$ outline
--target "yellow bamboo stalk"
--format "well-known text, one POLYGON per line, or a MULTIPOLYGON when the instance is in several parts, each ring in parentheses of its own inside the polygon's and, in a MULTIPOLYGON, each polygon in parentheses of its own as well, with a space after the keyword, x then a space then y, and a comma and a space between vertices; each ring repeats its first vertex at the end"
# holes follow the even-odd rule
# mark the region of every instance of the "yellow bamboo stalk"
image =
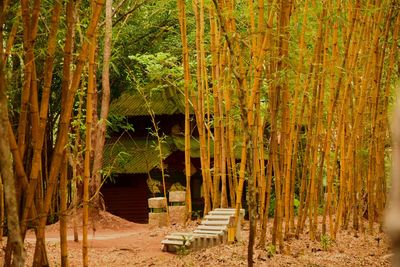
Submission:
POLYGON ((27 192, 27 194, 23 212, 21 229, 24 233, 26 229, 26 220, 32 205, 34 195, 38 182, 37 182, 41 165, 41 155, 43 147, 48 113, 50 92, 53 70, 53 64, 56 47, 56 41, 61 8, 61 4, 58 0, 54 6, 52 15, 48 45, 48 54, 46 58, 45 67, 44 84, 42 94, 40 110, 40 114, 39 115, 38 105, 36 76, 35 65, 33 64, 32 84, 31 86, 32 92, 31 97, 34 102, 32 102, 31 109, 33 114, 32 125, 33 127, 32 132, 34 140, 33 147, 34 147, 34 151, 30 176, 30 183, 27 192))
POLYGON ((0 149, 2 156, 0 159, 0 174, 5 191, 4 200, 7 210, 7 226, 9 231, 8 236, 9 250, 13 252, 11 254, 14 258, 8 262, 4 261, 5 264, 9 264, 11 266, 24 266, 25 262, 23 243, 20 233, 17 202, 15 187, 13 176, 11 152, 7 136, 9 135, 7 125, 9 123, 7 103, 7 95, 5 73, 5 67, 3 63, 3 38, 4 12, 8 5, 7 3, 1 2, 0 5, 0 149))
POLYGON ((29 4, 27 0, 21 0, 21 6, 23 25, 23 41, 25 53, 24 80, 23 89, 21 99, 21 109, 19 121, 18 126, 18 145, 21 157, 24 158, 24 154, 26 149, 26 134, 27 124, 28 104, 30 97, 30 90, 32 74, 33 70, 34 54, 33 46, 36 39, 38 28, 38 21, 40 10, 40 0, 35 0, 33 6, 32 11, 32 15, 30 15, 29 4))
POLYGON ((67 189, 68 183, 67 179, 68 171, 68 162, 67 158, 69 157, 65 154, 62 165, 63 169, 60 175, 60 236, 61 258, 61 267, 69 267, 68 255, 67 232, 67 218, 68 214, 67 213, 68 209, 67 205, 68 193, 68 187, 67 189))
MULTIPOLYGON (((64 106, 64 112, 62 113, 58 135, 53 155, 51 166, 47 190, 42 211, 40 215, 40 222, 37 231, 37 238, 36 247, 38 248, 44 246, 44 229, 46 222, 47 214, 50 208, 52 198, 54 189, 55 189, 56 179, 59 173, 63 154, 67 140, 68 127, 75 93, 79 85, 84 63, 86 62, 88 51, 89 42, 87 41, 92 39, 104 4, 104 0, 99 0, 95 2, 95 7, 93 12, 87 29, 86 36, 87 37, 84 41, 78 59, 67 97, 64 106)), ((40 249, 35 249, 34 265, 40 265, 41 253, 40 249)))
POLYGON ((193 7, 195 11, 196 23, 196 36, 197 62, 197 85, 198 89, 197 96, 197 105, 196 120, 199 134, 200 144, 200 153, 201 165, 203 180, 203 194, 205 201, 204 213, 208 213, 212 208, 213 193, 211 177, 210 176, 210 170, 206 134, 206 128, 204 120, 204 102, 203 98, 205 93, 204 66, 203 62, 204 56, 204 44, 202 44, 202 37, 204 34, 204 6, 202 1, 199 2, 195 0, 193 2, 193 7))
POLYGON ((88 230, 89 208, 89 182, 91 171, 90 157, 92 146, 92 142, 91 138, 93 110, 93 99, 95 79, 95 75, 94 71, 95 65, 96 37, 94 34, 91 40, 90 39, 89 52, 88 84, 87 88, 86 101, 86 118, 85 141, 85 149, 84 166, 83 189, 83 197, 82 204, 83 202, 82 231, 82 248, 83 266, 85 267, 89 266, 88 245, 89 247, 88 238, 88 230))
POLYGON ((191 189, 190 182, 191 178, 190 155, 190 120, 189 97, 189 89, 191 85, 190 71, 189 64, 189 54, 187 40, 187 33, 185 4, 185 0, 178 0, 179 17, 180 27, 182 46, 183 48, 182 53, 183 57, 184 79, 184 84, 185 106, 185 164, 186 186, 186 196, 187 218, 191 218, 192 209, 191 198, 191 189))

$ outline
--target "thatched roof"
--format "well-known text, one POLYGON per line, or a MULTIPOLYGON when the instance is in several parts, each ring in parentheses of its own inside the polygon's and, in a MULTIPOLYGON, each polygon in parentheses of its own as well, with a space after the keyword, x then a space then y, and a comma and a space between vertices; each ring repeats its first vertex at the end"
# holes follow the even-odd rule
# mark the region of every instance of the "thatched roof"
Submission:
POLYGON ((156 115, 171 115, 175 114, 184 113, 184 101, 183 97, 178 93, 175 94, 162 90, 158 91, 152 91, 151 93, 144 95, 139 94, 138 92, 132 93, 126 92, 122 94, 119 98, 113 101, 110 106, 110 114, 124 116, 149 116, 149 111, 148 106, 150 106, 152 111, 156 115))
MULTIPOLYGON (((147 173, 160 165, 160 158, 159 151, 157 148, 157 143, 155 139, 137 138, 132 138, 128 136, 124 136, 119 138, 113 138, 107 141, 104 151, 104 165, 105 169, 111 169, 111 173, 130 173, 134 174, 141 173, 147 173)), ((161 146, 163 160, 164 159, 169 156, 173 151, 168 143, 162 143, 161 146)))
MULTIPOLYGON (((111 170, 112 173, 129 173, 133 174, 146 173, 150 172, 151 170, 160 166, 160 156, 157 147, 157 142, 155 139, 137 138, 133 138, 126 136, 109 139, 105 145, 104 154, 104 163, 103 165, 105 170, 111 170)), ((184 136, 172 136, 163 141, 161 145, 162 149, 162 156, 163 160, 176 151, 184 151, 184 136)), ((190 153, 191 158, 200 158, 200 145, 198 140, 192 137, 191 140, 191 149, 190 153)), ((240 159, 242 146, 240 142, 235 142, 234 151, 236 159, 240 159)), ((210 148, 210 156, 214 157, 214 143, 211 141, 210 148)), ((265 150, 265 158, 268 155, 265 150)))

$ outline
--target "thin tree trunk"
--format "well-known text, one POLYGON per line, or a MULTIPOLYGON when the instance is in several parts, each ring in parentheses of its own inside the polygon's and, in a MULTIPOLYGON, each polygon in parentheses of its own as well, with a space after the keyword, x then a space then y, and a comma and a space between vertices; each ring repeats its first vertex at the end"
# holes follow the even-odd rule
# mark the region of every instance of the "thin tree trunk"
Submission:
POLYGON ((20 9, 17 14, 17 17, 14 22, 10 33, 8 36, 7 43, 4 54, 3 55, 3 60, 4 64, 5 64, 11 52, 11 48, 13 47, 14 43, 17 33, 20 21, 19 16, 20 18, 21 13, 20 9))
POLYGON ((86 61, 88 53, 89 40, 93 38, 104 3, 104 0, 100 0, 95 2, 95 7, 89 23, 84 41, 78 59, 72 80, 64 106, 64 111, 61 116, 60 123, 56 145, 54 151, 50 170, 49 181, 44 202, 44 207, 40 215, 40 222, 37 233, 37 238, 34 261, 34 265, 40 265, 41 257, 41 252, 38 248, 44 244, 44 229, 46 222, 48 212, 50 208, 54 190, 56 185, 56 180, 58 176, 63 155, 68 135, 68 128, 75 94, 80 82, 83 66, 86 61))
POLYGON ((182 45, 183 48, 182 53, 183 57, 184 79, 184 84, 185 106, 185 165, 186 187, 186 204, 187 218, 190 219, 192 211, 191 192, 191 185, 190 187, 191 179, 191 174, 190 151, 190 120, 189 97, 189 89, 191 85, 190 73, 189 62, 189 54, 187 40, 187 33, 185 4, 185 0, 178 0, 179 17, 181 37, 182 45))
POLYGON ((200 142, 200 152, 201 166, 203 181, 203 196, 205 201, 204 214, 208 213, 212 208, 213 194, 213 184, 211 179, 208 152, 207 148, 206 129, 204 118, 205 117, 204 110, 204 97, 206 85, 205 84, 204 64, 202 63, 204 59, 204 46, 203 42, 204 28, 204 5, 203 0, 201 0, 199 5, 198 0, 194 0, 193 5, 196 21, 196 36, 197 62, 197 70, 196 74, 198 91, 197 95, 196 114, 196 121, 198 129, 200 142))
POLYGON ((24 158, 26 147, 26 134, 28 121, 27 120, 28 108, 28 104, 30 96, 30 91, 33 68, 34 60, 34 43, 36 40, 38 29, 38 21, 40 10, 40 0, 35 0, 32 9, 32 15, 30 15, 30 10, 28 0, 21 0, 21 5, 23 24, 23 41, 25 53, 24 81, 24 82, 21 100, 21 109, 19 121, 18 126, 18 145, 21 157, 24 158))
MULTIPOLYGON (((67 22, 65 42, 64 51, 62 84, 61 85, 61 103, 63 103, 67 100, 68 89, 70 85, 71 68, 71 64, 73 56, 72 54, 74 45, 75 27, 76 16, 75 11, 75 0, 69 0, 66 6, 66 12, 67 22)), ((72 159, 72 154, 76 151, 67 151, 68 161, 72 168, 71 190, 72 216, 74 237, 74 241, 77 242, 79 241, 76 213, 78 200, 77 193, 77 163, 78 159, 72 159)), ((75 147, 81 142, 76 140, 75 147)), ((80 135, 79 130, 77 133, 77 140, 80 135)), ((62 114, 64 108, 62 105, 62 114)))
POLYGON ((62 170, 60 176, 60 235, 61 257, 61 267, 69 267, 68 256, 67 233, 67 223, 68 213, 67 215, 68 209, 67 205, 68 193, 68 187, 67 189, 68 183, 67 179, 68 171, 68 156, 66 151, 65 153, 62 165, 62 170))
POLYGON ((101 175, 100 171, 103 164, 103 154, 106 131, 106 124, 108 117, 110 102, 110 65, 112 42, 112 0, 106 0, 105 10, 106 8, 105 27, 103 61, 102 84, 102 98, 100 119, 97 126, 96 143, 94 150, 94 156, 91 186, 91 194, 93 199, 94 207, 98 211, 101 207, 101 202, 99 193, 101 182, 101 175))
POLYGON ((38 183, 38 178, 42 163, 41 158, 47 121, 49 102, 50 92, 53 70, 53 64, 56 47, 56 39, 61 8, 61 4, 57 1, 53 9, 52 22, 50 29, 48 44, 48 54, 46 58, 45 68, 44 83, 42 94, 40 112, 40 122, 39 119, 37 103, 36 73, 34 64, 33 63, 32 83, 36 83, 31 85, 31 98, 35 101, 31 105, 31 110, 33 114, 32 125, 32 132, 34 140, 34 152, 30 177, 30 180, 23 213, 21 231, 26 232, 26 220, 32 207, 33 200, 38 183))
MULTIPOLYGON (((12 156, 8 139, 8 128, 9 120, 8 115, 5 73, 5 67, 2 60, 0 60, 0 156, 0 174, 4 186, 5 198, 5 203, 7 211, 7 224, 9 232, 8 237, 11 247, 13 256, 11 266, 24 266, 25 258, 22 238, 21 237, 20 232, 17 203, 12 162, 12 156)), ((4 3, 0 0, 0 59, 3 59, 3 27, 4 23, 3 18, 3 12, 5 8, 4 3)))
POLYGON ((89 188, 91 169, 91 148, 92 142, 91 138, 93 110, 93 98, 95 79, 94 67, 95 63, 96 39, 96 35, 95 33, 90 41, 89 50, 89 59, 88 82, 86 100, 86 119, 85 142, 84 172, 83 183, 83 214, 82 218, 83 222, 82 239, 82 246, 83 266, 85 267, 89 266, 88 247, 89 246, 88 239, 88 228, 89 206, 89 188))

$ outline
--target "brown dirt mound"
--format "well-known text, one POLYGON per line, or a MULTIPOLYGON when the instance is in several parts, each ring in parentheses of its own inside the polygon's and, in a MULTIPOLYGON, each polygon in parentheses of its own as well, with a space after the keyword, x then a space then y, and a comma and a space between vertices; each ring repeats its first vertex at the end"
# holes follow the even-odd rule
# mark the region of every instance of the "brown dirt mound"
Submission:
MULTIPOLYGON (((134 228, 146 227, 144 225, 131 222, 105 211, 101 211, 97 212, 89 212, 89 223, 88 227, 94 231, 109 230, 128 230, 134 228)), ((82 227, 82 218, 83 212, 81 208, 75 214, 71 211, 69 212, 67 220, 67 225, 68 229, 73 229, 74 221, 75 221, 78 228, 81 229, 82 227)), ((53 224, 46 227, 46 231, 58 231, 60 226, 58 222, 53 224)))

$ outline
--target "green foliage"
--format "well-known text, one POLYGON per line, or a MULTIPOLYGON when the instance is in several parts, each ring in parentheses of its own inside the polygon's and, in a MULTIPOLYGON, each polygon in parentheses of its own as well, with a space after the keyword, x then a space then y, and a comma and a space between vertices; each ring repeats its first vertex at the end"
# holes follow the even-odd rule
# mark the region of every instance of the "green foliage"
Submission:
POLYGON ((124 165, 128 163, 128 160, 130 156, 130 154, 125 152, 119 152, 116 159, 116 163, 119 165, 124 165))
POLYGON ((266 249, 267 255, 270 258, 274 256, 275 254, 276 256, 276 246, 272 244, 269 244, 266 249))
POLYGON ((189 242, 189 241, 186 236, 182 236, 183 240, 183 245, 179 246, 176 247, 177 256, 178 254, 181 257, 188 255, 190 252, 190 248, 189 250, 186 246, 189 242))
POLYGON ((321 239, 320 243, 323 250, 325 251, 329 250, 332 244, 332 241, 329 235, 325 234, 324 233, 321 237, 321 239))
POLYGON ((51 213, 53 214, 49 214, 47 219, 49 224, 53 224, 57 222, 59 219, 59 218, 58 214, 57 214, 51 213))
MULTIPOLYGON (((275 210, 276 206, 276 201, 274 192, 273 191, 273 195, 270 201, 270 207, 269 205, 268 216, 273 218, 275 210)), ((294 212, 296 216, 298 214, 298 210, 300 205, 300 200, 295 197, 293 204, 294 206, 294 212)))
POLYGON ((296 216, 298 214, 298 210, 300 205, 300 201, 296 198, 295 197, 294 201, 293 205, 294 204, 295 212, 296 216))
POLYGON ((115 181, 112 174, 116 166, 119 166, 127 163, 130 156, 130 154, 126 152, 120 151, 122 152, 119 152, 112 162, 112 164, 104 166, 103 167, 100 171, 102 175, 103 179, 103 184, 108 178, 111 182, 115 182, 115 181))
POLYGON ((108 130, 110 130, 113 132, 129 131, 133 132, 134 131, 134 127, 133 126, 128 120, 125 116, 122 116, 111 114, 108 116, 107 127, 108 125, 108 130))
MULTIPOLYGON (((112 88, 112 94, 113 98, 118 97, 120 93, 128 89, 132 89, 132 83, 126 75, 125 69, 130 68, 136 74, 136 70, 132 65, 132 60, 128 58, 131 55, 154 55, 161 51, 168 51, 172 56, 177 58, 181 57, 181 44, 179 32, 178 11, 175 1, 170 0, 160 1, 138 1, 128 0, 116 13, 113 28, 113 43, 112 66, 111 80, 113 81, 112 88), (132 12, 125 19, 121 19, 122 15, 132 10, 132 12)), ((192 31, 194 26, 189 26, 188 34, 192 31)), ((193 25, 193 21, 188 24, 193 25)))
POLYGON ((269 217, 273 217, 274 215, 274 213, 276 205, 276 201, 275 197, 270 199, 270 203, 269 207, 268 214, 269 217))
MULTIPOLYGON (((146 93, 150 93, 154 90, 166 90, 169 88, 181 88, 183 84, 183 68, 177 60, 178 59, 169 53, 160 52, 153 54, 137 54, 128 57, 134 62, 130 65, 133 69, 129 71, 130 77, 132 77, 137 85, 147 87, 146 85, 149 85, 150 92, 144 92, 146 93)), ((173 91, 170 95, 174 95, 173 91)))

